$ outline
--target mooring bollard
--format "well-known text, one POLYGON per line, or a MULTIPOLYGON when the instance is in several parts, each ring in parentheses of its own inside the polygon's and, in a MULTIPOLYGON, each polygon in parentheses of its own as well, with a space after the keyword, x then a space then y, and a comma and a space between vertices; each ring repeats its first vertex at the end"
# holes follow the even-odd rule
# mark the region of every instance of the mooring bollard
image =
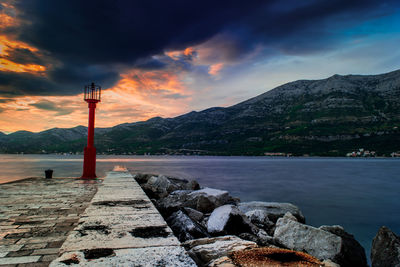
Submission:
POLYGON ((45 176, 47 179, 51 179, 53 174, 53 170, 52 169, 49 169, 45 170, 45 176))

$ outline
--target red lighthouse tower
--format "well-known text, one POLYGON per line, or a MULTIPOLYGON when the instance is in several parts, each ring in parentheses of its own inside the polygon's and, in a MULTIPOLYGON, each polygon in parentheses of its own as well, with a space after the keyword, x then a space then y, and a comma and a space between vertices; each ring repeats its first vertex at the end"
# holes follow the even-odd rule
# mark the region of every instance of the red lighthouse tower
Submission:
POLYGON ((84 149, 84 155, 83 172, 82 179, 96 179, 96 149, 94 146, 94 134, 95 114, 96 104, 101 101, 101 87, 91 83, 90 85, 86 85, 84 89, 84 99, 88 104, 89 111, 88 130, 88 134, 87 145, 84 149))

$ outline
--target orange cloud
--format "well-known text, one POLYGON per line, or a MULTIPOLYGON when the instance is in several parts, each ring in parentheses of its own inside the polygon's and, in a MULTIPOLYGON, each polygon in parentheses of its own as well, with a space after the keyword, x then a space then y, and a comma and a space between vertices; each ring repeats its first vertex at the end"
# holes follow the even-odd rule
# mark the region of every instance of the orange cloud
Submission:
POLYGON ((46 70, 46 67, 42 66, 43 65, 31 64, 19 64, 6 59, 2 59, 4 58, 0 59, 0 71, 22 72, 38 73, 43 72, 46 70))
POLYGON ((182 56, 192 56, 196 54, 196 49, 193 47, 187 47, 187 48, 183 50, 169 51, 164 52, 164 54, 171 58, 175 60, 179 60, 182 56))
POLYGON ((211 75, 215 76, 218 75, 222 68, 223 68, 224 64, 225 63, 215 63, 217 64, 210 65, 208 73, 211 75))
POLYGON ((190 47, 186 48, 183 52, 183 54, 187 56, 192 55, 195 53, 195 49, 193 47, 190 47))
MULTIPOLYGON (((44 71, 46 71, 46 67, 41 65, 35 64, 23 64, 16 62, 14 62, 8 58, 11 52, 16 49, 24 49, 28 50, 33 53, 38 52, 38 49, 27 44, 23 42, 12 39, 12 37, 2 34, 4 35, 0 35, 0 71, 21 72, 27 72, 35 74, 43 74, 44 71)), ((5 2, 1 3, 2 9, 0 13, 0 29, 7 29, 5 28, 16 26, 20 24, 15 17, 8 15, 12 13, 17 13, 17 11, 13 5, 9 2, 5 2)))
MULTIPOLYGON (((144 71, 134 69, 121 75, 121 80, 112 88, 102 91, 102 101, 97 105, 96 118, 96 127, 109 127, 123 123, 141 121, 157 116, 168 117, 176 116, 190 110, 189 103, 191 99, 189 89, 185 87, 178 74, 168 70, 144 71)), ((67 128, 79 125, 87 125, 88 108, 83 99, 83 94, 73 96, 23 96, 10 99, 0 99, 0 131, 11 132, 19 130, 40 131, 51 128, 58 127, 67 128)))
POLYGON ((12 4, 4 2, 0 4, 2 7, 0 13, 0 29, 1 29, 13 26, 17 26, 19 23, 16 19, 8 14, 9 13, 15 13, 17 12, 15 8, 12 4))
POLYGON ((38 52, 38 49, 27 44, 19 41, 11 40, 5 35, 0 35, 0 71, 23 72, 27 72, 40 74, 45 71, 46 71, 46 67, 41 65, 35 64, 23 64, 14 62, 6 58, 12 50, 17 49, 26 49, 32 52, 38 52))
POLYGON ((2 13, 0 15, 0 28, 5 28, 17 25, 17 23, 14 18, 6 14, 2 13))

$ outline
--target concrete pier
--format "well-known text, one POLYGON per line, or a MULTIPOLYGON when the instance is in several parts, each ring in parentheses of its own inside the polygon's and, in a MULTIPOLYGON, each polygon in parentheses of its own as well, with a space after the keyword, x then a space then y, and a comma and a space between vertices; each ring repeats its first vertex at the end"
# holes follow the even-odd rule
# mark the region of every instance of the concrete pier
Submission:
POLYGON ((98 186, 98 191, 85 211, 80 217, 77 227, 70 233, 60 249, 60 256, 50 264, 51 267, 71 265, 88 266, 161 266, 197 266, 187 254, 162 217, 130 173, 125 171, 114 171, 108 173, 102 184, 98 186))
POLYGON ((44 179, 43 178, 33 178, 0 185, 0 266, 4 267, 27 266, 37 267, 48 266, 51 261, 57 258, 60 247, 66 239, 69 232, 77 226, 80 214, 85 210, 96 191, 98 182, 94 181, 90 181, 86 182, 70 178, 44 179))

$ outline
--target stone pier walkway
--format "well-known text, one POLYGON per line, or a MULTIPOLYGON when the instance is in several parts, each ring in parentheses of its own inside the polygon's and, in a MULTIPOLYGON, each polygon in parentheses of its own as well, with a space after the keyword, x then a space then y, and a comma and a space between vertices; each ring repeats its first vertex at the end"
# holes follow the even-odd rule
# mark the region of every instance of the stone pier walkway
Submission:
POLYGON ((91 266, 124 266, 147 267, 159 266, 184 267, 196 266, 192 259, 188 256, 173 233, 155 207, 129 172, 121 171, 109 172, 85 212, 81 215, 78 225, 69 235, 60 250, 60 256, 49 265, 53 267, 64 267, 68 265, 91 266))
POLYGON ((69 232, 76 227, 81 213, 85 210, 96 191, 98 182, 93 181, 87 182, 70 178, 58 178, 52 179, 33 178, 0 185, 0 267, 11 266, 30 266, 34 267, 43 266, 48 266, 58 255, 61 246, 67 238, 69 232))

